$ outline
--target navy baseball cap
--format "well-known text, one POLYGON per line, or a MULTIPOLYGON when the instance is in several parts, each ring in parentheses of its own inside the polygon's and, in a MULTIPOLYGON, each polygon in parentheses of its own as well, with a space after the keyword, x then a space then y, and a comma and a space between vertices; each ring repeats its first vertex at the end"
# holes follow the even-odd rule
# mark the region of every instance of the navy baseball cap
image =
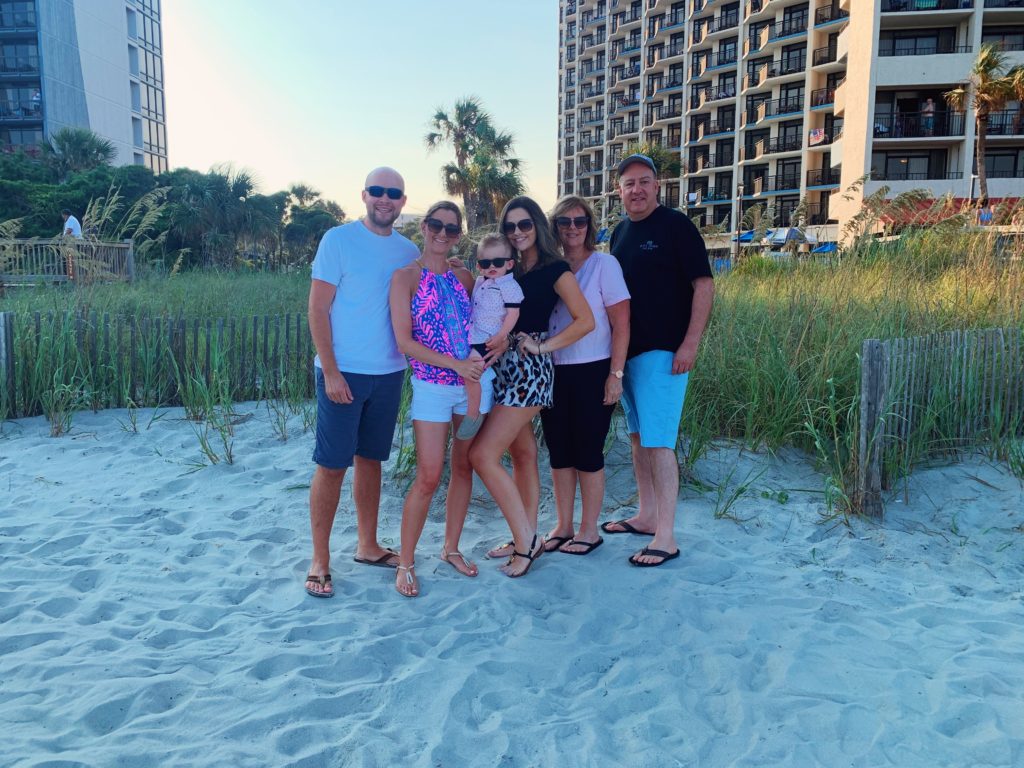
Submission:
POLYGON ((635 163, 641 163, 649 168, 657 175, 658 172, 654 162, 649 156, 639 153, 635 153, 623 159, 618 166, 618 174, 620 175, 631 165, 635 163))

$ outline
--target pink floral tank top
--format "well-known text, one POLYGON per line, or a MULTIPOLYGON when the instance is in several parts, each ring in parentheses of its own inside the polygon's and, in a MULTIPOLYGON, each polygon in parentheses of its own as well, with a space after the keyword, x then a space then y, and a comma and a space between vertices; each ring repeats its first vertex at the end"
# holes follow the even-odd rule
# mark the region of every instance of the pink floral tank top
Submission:
MULTIPOLYGON (((471 307, 469 295, 452 271, 439 275, 427 269, 422 269, 418 286, 411 303, 412 327, 412 339, 436 352, 458 359, 467 359, 470 350, 468 341, 471 307)), ((429 383, 459 386, 464 382, 452 369, 433 366, 411 358, 410 363, 416 378, 429 383)))

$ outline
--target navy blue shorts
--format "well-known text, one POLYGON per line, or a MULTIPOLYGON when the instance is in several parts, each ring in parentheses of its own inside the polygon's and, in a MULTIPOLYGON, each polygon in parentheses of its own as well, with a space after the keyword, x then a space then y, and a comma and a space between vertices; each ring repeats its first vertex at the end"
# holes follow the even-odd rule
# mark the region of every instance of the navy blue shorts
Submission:
POLYGON ((326 397, 324 376, 321 369, 316 367, 317 416, 313 462, 328 469, 351 468, 354 456, 379 461, 387 461, 394 437, 405 371, 379 375, 369 375, 342 372, 353 396, 353 403, 340 405, 326 397))

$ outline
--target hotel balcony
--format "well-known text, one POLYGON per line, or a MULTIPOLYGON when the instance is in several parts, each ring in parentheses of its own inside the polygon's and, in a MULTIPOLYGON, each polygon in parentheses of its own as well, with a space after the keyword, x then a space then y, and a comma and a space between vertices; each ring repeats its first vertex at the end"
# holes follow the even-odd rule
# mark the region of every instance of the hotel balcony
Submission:
POLYGON ((745 17, 748 21, 757 20, 758 17, 767 15, 769 11, 773 11, 782 5, 782 0, 747 0, 745 7, 745 17))
POLYGON ((732 167, 734 163, 734 154, 731 152, 714 153, 698 156, 688 171, 692 174, 702 174, 720 168, 732 167))
POLYGON ((722 34, 738 27, 740 22, 739 12, 724 13, 710 19, 706 23, 694 22, 691 40, 693 44, 697 44, 705 40, 710 41, 717 39, 722 34))
POLYGON ((11 101, 0 101, 0 122, 6 126, 17 127, 30 124, 40 124, 43 118, 40 105, 29 102, 11 101))
POLYGON ((743 85, 744 89, 766 87, 767 81, 774 80, 781 82, 786 78, 802 74, 806 68, 806 54, 802 51, 800 55, 795 55, 761 65, 756 69, 749 72, 744 78, 743 85))
POLYGON ((695 191, 696 196, 691 203, 696 207, 700 207, 712 204, 727 202, 733 200, 731 190, 727 189, 719 189, 712 187, 707 189, 699 189, 695 191))
POLYGON ((628 81, 639 77, 641 72, 641 66, 639 64, 625 67, 620 72, 613 68, 610 83, 610 87, 614 86, 618 83, 628 81))
POLYGON ((816 8, 814 16, 814 24, 816 28, 844 21, 849 18, 849 11, 842 9, 836 1, 816 8))
POLYGON ((888 173, 876 170, 872 170, 870 177, 872 181, 920 182, 921 181, 942 181, 959 180, 963 178, 963 173, 959 171, 939 171, 915 173, 903 172, 890 172, 888 173))
POLYGON ((823 109, 834 105, 835 99, 836 87, 824 88, 813 90, 810 95, 810 105, 812 110, 823 109))
POLYGON ((734 48, 721 50, 712 56, 709 70, 715 70, 728 67, 734 68, 738 60, 737 50, 734 48))
POLYGON ((843 116, 845 112, 846 90, 846 79, 845 77, 835 86, 833 109, 833 113, 838 117, 843 116))
POLYGON ((808 204, 805 209, 805 213, 806 217, 805 224, 815 226, 827 224, 830 218, 828 202, 823 203, 818 203, 808 204))
POLYGON ((744 162, 756 160, 771 155, 801 152, 803 147, 803 138, 801 134, 794 136, 774 137, 747 144, 743 149, 740 158, 744 162))
POLYGON ((0 3, 0 38, 19 36, 27 33, 35 35, 37 27, 37 21, 35 9, 32 2, 22 2, 18 3, 0 3))
POLYGON ((895 114, 875 114, 873 126, 873 135, 876 146, 879 142, 898 141, 909 139, 931 139, 960 140, 964 136, 965 120, 964 113, 943 111, 937 111, 930 116, 920 112, 907 112, 895 114))
POLYGON ((812 56, 812 67, 821 69, 818 71, 827 72, 837 71, 844 68, 845 64, 839 61, 838 48, 838 44, 833 44, 822 48, 814 49, 812 56))
MULTIPOLYGON (((942 18, 949 18, 950 14, 941 12, 957 11, 962 12, 954 15, 969 15, 975 9, 975 0, 881 0, 881 13, 908 13, 925 14, 940 13, 942 18)), ((917 15, 916 19, 926 18, 917 15)))
POLYGON ((627 30, 642 20, 642 8, 637 8, 631 11, 615 13, 611 23, 611 36, 615 36, 619 33, 625 34, 627 30))
POLYGON ((814 188, 835 187, 840 184, 841 171, 837 168, 822 169, 810 170, 806 172, 806 185, 808 189, 814 188))
POLYGON ((1024 9, 1024 0, 984 0, 984 9, 1000 9, 1005 8, 1020 9, 1024 9))
POLYGON ((613 105, 610 111, 612 114, 636 108, 639 106, 640 101, 639 97, 611 96, 611 102, 613 105))
POLYGON ((3 75, 10 79, 38 78, 40 74, 39 63, 39 57, 36 55, 5 55, 0 57, 0 75, 3 75))
POLYGON ((604 15, 594 16, 589 19, 584 20, 582 24, 584 28, 592 26, 601 24, 607 21, 607 14, 604 15))
POLYGON ((1008 138, 1018 138, 1024 135, 1024 113, 1019 110, 1007 110, 998 112, 990 113, 986 135, 988 139, 998 140, 1008 138))
POLYGON ((637 134, 639 130, 639 120, 635 119, 630 121, 622 123, 613 123, 609 131, 609 140, 624 136, 633 136, 637 134))
POLYGON ((807 149, 810 151, 821 150, 830 146, 840 139, 843 128, 841 121, 837 124, 827 125, 822 128, 810 129, 807 134, 807 149))
POLYGON ((585 102, 596 98, 600 98, 604 96, 605 90, 592 86, 580 88, 578 103, 581 105, 585 102))
POLYGON ((809 16, 806 12, 771 25, 762 30, 761 44, 759 50, 764 51, 784 42, 791 42, 802 36, 807 36, 809 16))
POLYGON ((661 122, 681 117, 682 113, 682 105, 679 103, 669 105, 661 104, 651 106, 649 110, 649 121, 652 125, 661 122))
POLYGON ((799 190, 801 185, 799 176, 795 175, 784 175, 782 176, 759 176, 754 179, 753 188, 753 195, 756 196, 791 193, 799 190))
POLYGON ((599 112, 591 114, 584 113, 579 114, 579 121, 581 125, 586 125, 590 126, 603 125, 605 118, 604 112, 599 112))
POLYGON ((722 122, 714 121, 701 123, 698 127, 696 133, 696 141, 703 141, 735 132, 735 122, 731 120, 722 122))
POLYGON ((654 42, 659 39, 667 39, 671 32, 679 31, 685 27, 685 13, 682 9, 666 14, 660 22, 652 20, 648 28, 648 42, 654 42))
POLYGON ((641 51, 641 41, 639 37, 634 38, 630 38, 624 41, 617 41, 612 43, 611 50, 611 55, 613 59, 641 51))
POLYGON ((751 114, 749 109, 747 124, 760 124, 766 121, 792 115, 802 114, 804 106, 804 97, 791 97, 771 100, 763 102, 751 114))

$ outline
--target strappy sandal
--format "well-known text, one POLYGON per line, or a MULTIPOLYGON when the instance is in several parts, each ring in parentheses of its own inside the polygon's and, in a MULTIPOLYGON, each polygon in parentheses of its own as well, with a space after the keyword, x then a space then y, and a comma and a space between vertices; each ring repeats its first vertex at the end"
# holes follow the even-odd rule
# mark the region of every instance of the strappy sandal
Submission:
POLYGON ((444 561, 453 567, 459 574, 469 577, 474 577, 478 575, 478 570, 475 564, 467 558, 462 553, 457 550, 448 551, 445 547, 442 547, 440 559, 444 561), (466 568, 470 573, 462 572, 451 560, 454 555, 462 558, 466 568))
POLYGON ((516 557, 522 557, 529 561, 527 567, 522 573, 516 574, 505 573, 511 578, 518 578, 526 575, 534 563, 544 552, 544 540, 541 538, 538 544, 539 535, 535 533, 531 542, 529 553, 521 553, 514 550, 505 566, 510 565, 516 557))
POLYGON ((504 557, 508 557, 508 555, 494 555, 491 553, 511 547, 514 553, 515 546, 514 541, 509 541, 505 543, 489 550, 486 556, 489 559, 499 559, 504 557))
POLYGON ((397 565, 397 569, 400 573, 404 571, 405 583, 412 591, 408 592, 403 592, 399 587, 396 581, 396 589, 402 596, 411 598, 418 596, 418 585, 412 572, 415 568, 415 564, 408 566, 397 565))

